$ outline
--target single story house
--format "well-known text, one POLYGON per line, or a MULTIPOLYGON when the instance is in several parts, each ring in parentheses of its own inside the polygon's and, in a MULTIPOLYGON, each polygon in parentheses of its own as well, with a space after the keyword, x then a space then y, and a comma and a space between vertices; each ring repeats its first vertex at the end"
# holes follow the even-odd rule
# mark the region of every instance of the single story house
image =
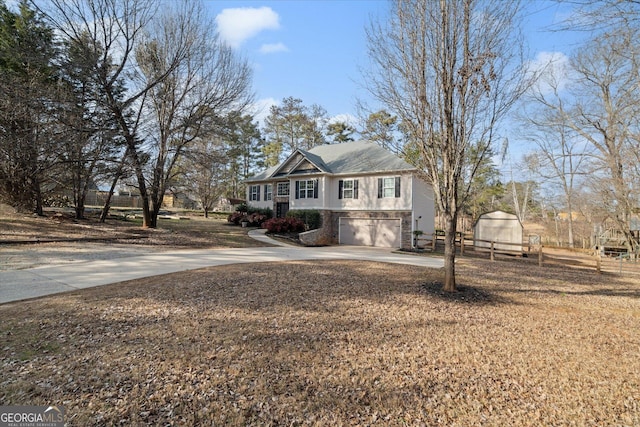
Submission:
POLYGON ((314 234, 317 243, 330 243, 401 248, 411 248, 413 244, 413 232, 419 230, 426 234, 434 233, 434 200, 432 187, 419 177, 417 169, 387 150, 370 141, 356 141, 337 144, 321 145, 308 150, 297 149, 283 162, 247 180, 247 205, 259 208, 272 208, 276 217, 284 217, 290 209, 309 209, 321 211, 322 228, 314 234))

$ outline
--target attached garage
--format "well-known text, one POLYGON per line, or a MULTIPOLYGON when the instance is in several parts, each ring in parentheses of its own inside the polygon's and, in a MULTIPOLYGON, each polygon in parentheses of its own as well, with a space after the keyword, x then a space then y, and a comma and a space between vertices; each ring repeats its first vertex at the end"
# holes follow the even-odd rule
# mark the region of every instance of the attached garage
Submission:
POLYGON ((368 246, 398 248, 401 247, 401 219, 373 219, 351 218, 340 218, 339 223, 339 243, 346 245, 368 246))

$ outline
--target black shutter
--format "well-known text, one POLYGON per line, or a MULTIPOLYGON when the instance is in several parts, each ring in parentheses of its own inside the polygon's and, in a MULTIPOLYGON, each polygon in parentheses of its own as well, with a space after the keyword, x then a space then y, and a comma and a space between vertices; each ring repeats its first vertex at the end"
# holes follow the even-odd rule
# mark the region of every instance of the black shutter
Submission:
POLYGON ((400 185, 401 179, 400 177, 396 177, 395 180, 395 197, 398 198, 400 197, 400 185))
POLYGON ((313 194, 313 198, 316 199, 318 198, 318 188, 319 184, 317 179, 315 180, 314 181, 313 194))
POLYGON ((339 191, 338 198, 341 199, 343 198, 343 190, 344 182, 343 180, 339 180, 339 191))
POLYGON ((295 199, 298 199, 299 197, 299 190, 300 184, 299 186, 299 181, 295 181, 295 199))
POLYGON ((256 187, 257 199, 258 203, 260 200, 260 186, 258 185, 256 187))
POLYGON ((383 196, 383 180, 382 178, 378 178, 378 198, 382 198, 383 196))
POLYGON ((356 178, 353 183, 353 197, 354 199, 358 199, 358 181, 356 178))

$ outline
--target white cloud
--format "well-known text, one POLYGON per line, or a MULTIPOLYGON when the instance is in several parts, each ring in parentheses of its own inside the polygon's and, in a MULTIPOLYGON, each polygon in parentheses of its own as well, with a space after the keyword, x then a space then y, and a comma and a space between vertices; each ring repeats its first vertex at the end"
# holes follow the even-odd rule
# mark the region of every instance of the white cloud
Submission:
POLYGON ((279 105, 279 101, 273 98, 263 98, 255 101, 250 109, 256 120, 262 125, 264 124, 264 119, 270 114, 270 110, 271 106, 275 105, 279 105))
POLYGON ((328 123, 330 124, 338 122, 342 122, 357 128, 358 126, 359 121, 357 117, 351 114, 339 114, 329 118, 328 123))
POLYGON ((544 51, 538 53, 535 59, 529 62, 528 67, 529 72, 539 75, 539 79, 533 89, 543 94, 552 91, 554 87, 559 91, 563 90, 571 80, 571 70, 569 58, 563 52, 548 52, 544 51))
POLYGON ((282 43, 275 43, 273 44, 266 44, 262 45, 260 49, 260 53, 265 54, 275 53, 280 52, 287 52, 290 50, 282 43))
POLYGON ((240 46, 246 40, 256 35, 264 30, 274 30, 280 28, 279 18, 278 14, 269 7, 249 8, 237 8, 225 9, 219 14, 215 18, 220 36, 231 46, 235 48, 240 46))

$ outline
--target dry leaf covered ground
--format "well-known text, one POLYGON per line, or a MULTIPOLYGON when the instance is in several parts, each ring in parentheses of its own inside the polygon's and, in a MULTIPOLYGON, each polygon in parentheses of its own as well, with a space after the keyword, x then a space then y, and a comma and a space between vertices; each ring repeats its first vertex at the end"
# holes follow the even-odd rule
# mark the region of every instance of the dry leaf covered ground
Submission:
POLYGON ((99 223, 97 214, 89 215, 87 220, 75 220, 70 213, 50 213, 48 217, 37 217, 3 213, 0 204, 0 271, 5 270, 32 268, 42 265, 101 259, 114 259, 150 253, 189 248, 226 248, 260 246, 263 244, 247 236, 246 230, 232 226, 222 218, 184 217, 190 219, 161 219, 157 229, 141 229, 141 219, 110 219, 104 224, 99 223))
POLYGON ((408 266, 363 262, 293 262, 219 267, 150 278, 0 306, 0 405, 63 404, 69 426, 118 425, 325 425, 570 426, 640 426, 640 284, 637 280, 566 267, 539 267, 533 263, 463 258, 457 266, 461 292, 450 296, 440 293, 441 272, 408 266))

